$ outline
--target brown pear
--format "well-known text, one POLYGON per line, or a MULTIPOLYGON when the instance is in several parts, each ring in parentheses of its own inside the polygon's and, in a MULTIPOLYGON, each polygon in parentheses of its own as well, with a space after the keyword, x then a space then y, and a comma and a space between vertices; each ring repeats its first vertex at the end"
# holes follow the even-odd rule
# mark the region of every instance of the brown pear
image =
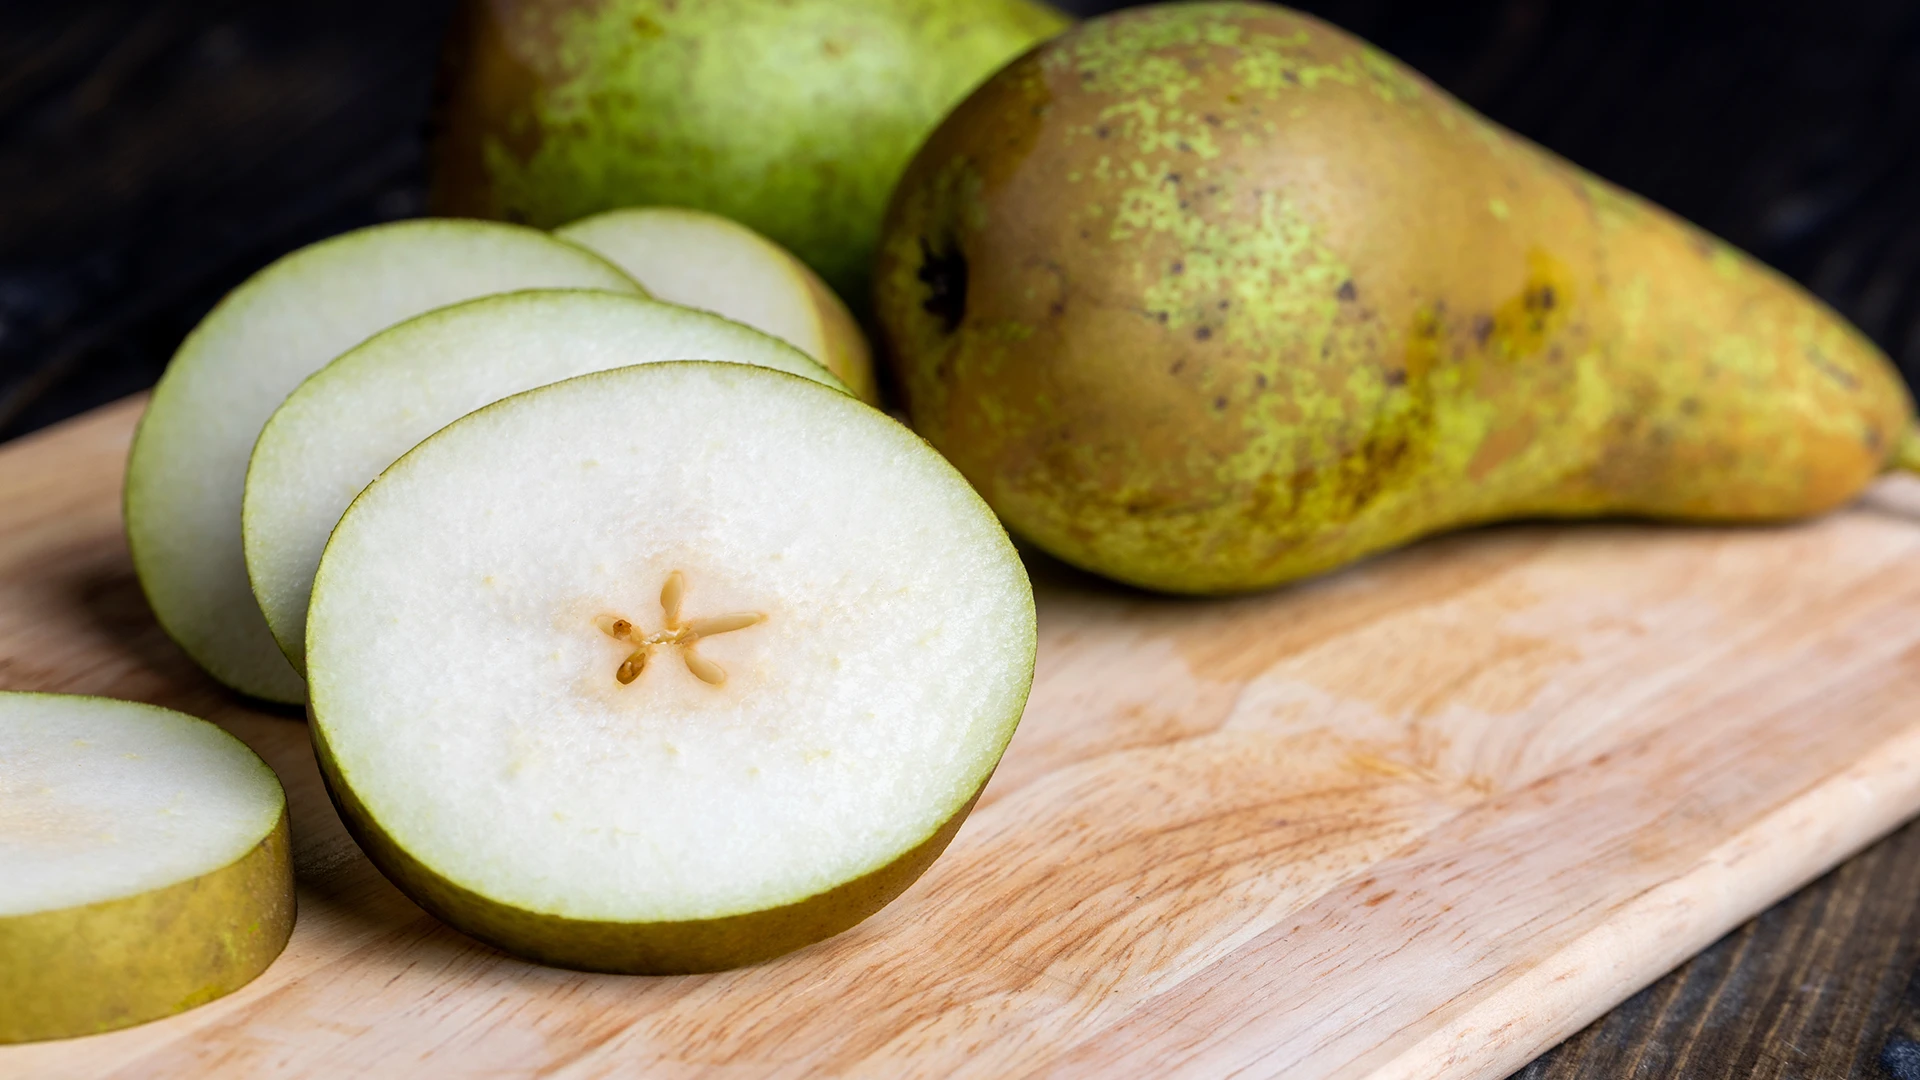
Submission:
POLYGON ((1263 3, 1205 3, 1139 8, 1085 23, 1006 67, 953 112, 919 152, 893 198, 876 273, 876 305, 887 354, 915 427, 962 470, 1013 530, 1064 560, 1142 587, 1197 594, 1263 587, 1319 572, 1441 530, 1518 516, 1630 515, 1720 522, 1800 518, 1844 503, 1891 463, 1915 458, 1911 399, 1888 360, 1860 333, 1782 276, 1707 234, 1494 125, 1367 44, 1307 16, 1263 3))

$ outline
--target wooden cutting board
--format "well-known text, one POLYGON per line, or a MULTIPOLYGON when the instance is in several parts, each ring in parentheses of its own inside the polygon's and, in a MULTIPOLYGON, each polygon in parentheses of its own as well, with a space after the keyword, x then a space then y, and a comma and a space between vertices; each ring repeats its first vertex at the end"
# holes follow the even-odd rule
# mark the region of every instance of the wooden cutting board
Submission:
POLYGON ((1511 527, 1446 538, 1305 586, 1233 601, 1182 601, 1131 593, 1045 563, 1033 566, 1040 607, 1039 677, 1020 731, 974 815, 935 869, 884 912, 838 938, 752 970, 675 979, 586 975, 522 964, 441 927, 387 884, 349 841, 324 795, 300 718, 251 708, 203 678, 151 622, 123 548, 117 493, 137 399, 0 449, 0 687, 116 695, 210 716, 248 742, 280 773, 292 801, 300 912, 292 944, 266 975, 231 997, 168 1020, 88 1039, 0 1049, 0 1076, 642 1075, 1501 1077, 1778 897, 1920 810, 1920 481, 1888 479, 1850 510, 1797 528, 1711 529, 1610 525, 1511 527))

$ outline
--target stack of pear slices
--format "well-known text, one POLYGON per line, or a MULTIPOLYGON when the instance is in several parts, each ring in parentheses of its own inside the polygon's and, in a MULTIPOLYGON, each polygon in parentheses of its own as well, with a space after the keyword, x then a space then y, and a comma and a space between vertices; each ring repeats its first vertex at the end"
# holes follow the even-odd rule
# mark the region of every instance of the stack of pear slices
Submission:
POLYGON ((349 829, 380 869, 423 906, 465 932, 526 958, 592 970, 667 974, 720 969, 778 956, 849 928, 907 888, 951 840, 1010 740, 1031 683, 1035 638, 1031 587, 1003 528, 957 472, 916 436, 875 407, 867 346, 844 306, 795 258, 739 225, 692 211, 630 209, 547 233, 498 223, 428 219, 364 229, 290 254, 240 286, 188 337, 155 391, 132 448, 124 500, 134 564, 160 624, 210 675, 247 696, 305 706, 322 773, 349 829))

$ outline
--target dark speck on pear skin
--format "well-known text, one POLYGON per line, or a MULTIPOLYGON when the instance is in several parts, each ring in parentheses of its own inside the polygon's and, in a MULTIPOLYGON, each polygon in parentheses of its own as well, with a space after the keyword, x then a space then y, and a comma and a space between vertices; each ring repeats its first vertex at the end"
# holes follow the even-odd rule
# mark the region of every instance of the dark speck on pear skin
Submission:
POLYGON ((1343 302, 1354 302, 1357 298, 1357 288, 1354 282, 1350 279, 1343 282, 1339 287, 1336 294, 1338 299, 1343 302))
POLYGON ((1210 339, 1212 335, 1212 330, 1208 327, 1203 326, 1196 329, 1194 336, 1196 340, 1202 341, 1206 341, 1210 339))

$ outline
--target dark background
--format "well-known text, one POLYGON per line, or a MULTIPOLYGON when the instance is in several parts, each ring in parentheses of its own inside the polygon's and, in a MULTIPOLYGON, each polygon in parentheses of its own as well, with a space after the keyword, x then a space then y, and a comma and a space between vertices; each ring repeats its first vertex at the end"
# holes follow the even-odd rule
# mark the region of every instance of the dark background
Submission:
MULTIPOLYGON (((5 0, 0 5, 0 441, 152 383, 185 330, 227 289, 278 254, 341 229, 422 212, 424 123, 447 0, 5 0)), ((1805 282, 1883 345, 1913 381, 1920 373, 1920 0, 1478 0, 1310 0, 1300 5, 1376 42, 1487 114, 1604 176, 1670 207, 1805 282)), ((1116 4, 1071 0, 1065 5, 1087 14, 1116 4)))
MULTIPOLYGON (((227 290, 282 252, 351 227, 423 212, 423 133, 446 0, 0 0, 0 441, 152 384, 185 331, 227 290)), ((1913 383, 1920 374, 1920 0, 1480 0, 1312 0, 1298 5, 1373 40, 1485 113, 1595 172, 1664 204, 1798 278, 1880 342, 1913 383)), ((1523 1071, 1524 1078, 1920 1076, 1920 826, 1911 826, 1764 915, 1523 1071)), ((1079 0, 1062 5, 1088 14, 1117 4, 1079 0)))

